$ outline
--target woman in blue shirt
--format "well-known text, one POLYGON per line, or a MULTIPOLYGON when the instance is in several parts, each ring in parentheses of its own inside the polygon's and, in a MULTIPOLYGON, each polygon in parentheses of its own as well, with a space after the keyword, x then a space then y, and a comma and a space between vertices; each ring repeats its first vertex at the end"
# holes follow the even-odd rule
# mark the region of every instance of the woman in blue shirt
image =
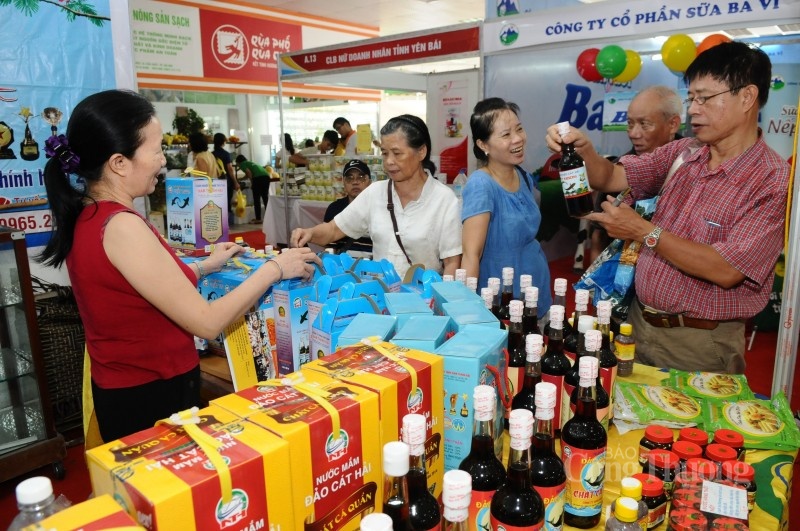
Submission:
POLYGON ((481 287, 486 286, 489 277, 501 277, 502 267, 513 267, 515 272, 514 297, 521 299, 525 296, 520 293, 519 278, 521 274, 531 274, 534 286, 539 288, 538 314, 540 318, 546 314, 552 302, 550 290, 550 275, 547 260, 536 236, 541 220, 541 214, 534 195, 538 180, 520 167, 524 160, 527 137, 519 118, 519 106, 499 98, 487 98, 476 105, 470 120, 474 155, 484 164, 470 176, 463 192, 462 220, 463 224, 462 239, 463 254, 462 265, 468 276, 476 276, 481 287))

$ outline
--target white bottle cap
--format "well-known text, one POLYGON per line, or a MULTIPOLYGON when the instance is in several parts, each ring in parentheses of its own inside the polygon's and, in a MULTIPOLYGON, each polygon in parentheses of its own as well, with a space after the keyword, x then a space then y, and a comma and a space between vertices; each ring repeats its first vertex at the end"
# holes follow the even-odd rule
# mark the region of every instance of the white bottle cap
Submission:
POLYGON ((590 315, 581 315, 578 320, 577 328, 580 333, 584 333, 590 330, 593 330, 595 326, 595 318, 590 315))
POLYGON ((558 132, 561 137, 566 136, 569 132, 570 125, 568 121, 564 121, 566 122, 561 122, 557 124, 558 132))
POLYGON ((409 445, 410 455, 418 456, 424 454, 424 446, 426 438, 426 421, 424 416, 420 414, 408 414, 403 417, 402 426, 402 441, 409 445))
POLYGON ((611 315, 612 307, 611 302, 606 300, 607 301, 599 301, 597 305, 597 315, 599 323, 609 323, 611 315))
POLYGON ((556 295, 562 296, 566 295, 567 287, 567 280, 564 278, 556 278, 554 281, 554 291, 556 295))
POLYGON ((481 421, 492 420, 495 414, 496 398, 496 393, 493 387, 486 385, 479 385, 474 388, 473 398, 474 402, 475 418, 476 420, 481 421))
POLYGON ((459 470, 451 470, 444 474, 443 482, 442 501, 445 507, 458 510, 463 509, 468 509, 471 500, 472 482, 470 474, 465 471, 459 470))
POLYGON ((466 270, 464 269, 457 269, 455 272, 455 280, 460 281, 458 282, 464 283, 466 282, 467 274, 466 270))
POLYGON ((583 355, 579 360, 579 377, 581 381, 581 385, 584 386, 585 380, 589 380, 586 386, 593 384, 598 374, 598 360, 593 356, 589 356, 583 355))
POLYGON ((588 306, 589 296, 589 291, 585 289, 575 289, 575 300, 576 310, 579 306, 582 311, 585 311, 588 306))
POLYGON ((502 267, 502 275, 503 285, 509 285, 513 284, 514 274, 514 268, 510 267, 502 267))
POLYGON ((23 504, 27 505, 40 503, 46 500, 49 496, 53 495, 53 489, 51 481, 48 477, 40 476, 36 476, 25 480, 18 484, 16 488, 16 497, 18 504, 23 504))
POLYGON ((523 312, 524 302, 516 299, 510 301, 509 306, 509 313, 512 321, 516 319, 515 323, 516 322, 521 322, 523 312))
POLYGON ((539 334, 528 334, 526 337, 526 361, 532 363, 539 362, 541 359, 541 354, 543 350, 543 346, 544 342, 543 337, 539 334))
POLYGON ((491 287, 481 288, 481 297, 484 302, 486 307, 490 309, 493 303, 494 294, 491 287))
POLYGON ((382 513, 372 513, 362 517, 360 525, 360 531, 393 531, 393 521, 389 515, 382 513))
POLYGON ((528 444, 530 444, 530 439, 533 433, 533 429, 534 421, 532 412, 527 409, 513 409, 509 415, 509 434, 512 439, 528 439, 528 444))
POLYGON ((446 521, 456 523, 465 522, 469 515, 469 508, 459 509, 450 508, 445 505, 443 512, 443 516, 446 521))
POLYGON ((466 286, 470 289, 474 291, 477 291, 478 281, 477 277, 467 277, 466 280, 466 286))
POLYGON ((584 341, 585 348, 587 352, 595 352, 599 351, 602 345, 602 333, 598 330, 593 329, 586 331, 584 341))
POLYGON ((264 249, 265 254, 272 254, 274 249, 272 245, 266 245, 264 249))
POLYGON ((564 313, 564 306, 553 304, 550 308, 550 317, 551 327, 557 323, 559 324, 555 327, 560 329, 563 327, 564 313))
POLYGON ((383 448, 383 464, 384 474, 388 476, 398 477, 407 475, 409 468, 409 460, 410 452, 409 447, 406 443, 398 441, 394 441, 385 444, 383 448))
POLYGON ((556 404, 556 400, 557 388, 555 384, 548 382, 538 382, 535 387, 535 404, 537 411, 537 417, 540 408, 553 409, 556 404))
POLYGON ((487 282, 488 288, 489 286, 492 290, 494 295, 496 295, 499 293, 500 283, 500 279, 496 277, 490 277, 487 282))
POLYGON ((454 276, 452 275, 446 274, 442 276, 443 283, 444 282, 450 282, 454 281, 454 276))
POLYGON ((524 289, 525 297, 525 301, 527 305, 532 306, 537 305, 538 301, 539 292, 538 287, 534 286, 529 286, 524 289))
POLYGON ((520 288, 523 292, 524 294, 524 290, 528 287, 532 286, 532 276, 527 274, 522 274, 524 275, 520 275, 520 288))

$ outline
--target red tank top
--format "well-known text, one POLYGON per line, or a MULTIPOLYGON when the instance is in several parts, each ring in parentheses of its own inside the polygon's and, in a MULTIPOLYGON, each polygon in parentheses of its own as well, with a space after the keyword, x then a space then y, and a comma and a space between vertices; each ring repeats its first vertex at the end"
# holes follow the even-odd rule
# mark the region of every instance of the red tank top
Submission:
MULTIPOLYGON (((139 213, 115 202, 103 201, 86 207, 80 214, 75 228, 73 246, 65 261, 84 327, 88 349, 91 359, 91 375, 95 384, 102 388, 132 387, 160 379, 168 379, 191 370, 199 361, 192 335, 184 330, 146 300, 136 291, 109 260, 103 247, 103 237, 106 224, 115 215, 121 212, 129 212, 141 217, 139 213)), ((147 220, 143 218, 167 251, 171 254, 188 279, 196 286, 197 282, 195 274, 175 253, 147 220)))

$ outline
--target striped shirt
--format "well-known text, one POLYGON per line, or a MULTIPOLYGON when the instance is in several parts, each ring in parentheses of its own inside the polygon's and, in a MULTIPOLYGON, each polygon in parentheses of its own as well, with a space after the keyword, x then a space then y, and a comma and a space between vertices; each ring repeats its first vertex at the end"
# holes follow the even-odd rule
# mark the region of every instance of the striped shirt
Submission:
MULTIPOLYGON (((665 186, 652 222, 667 231, 684 239, 710 245, 729 263, 747 278, 739 285, 726 289, 705 280, 686 275, 651 249, 643 247, 636 268, 635 282, 637 296, 642 303, 667 313, 682 313, 690 317, 717 320, 746 319, 760 312, 767 304, 773 281, 775 261, 782 250, 789 171, 789 165, 760 138, 740 155, 709 172, 710 148, 704 145, 691 155, 685 154, 685 160, 665 186)), ((694 139, 682 139, 670 143, 649 154, 622 157, 619 162, 624 166, 634 200, 651 197, 657 194, 674 160, 691 145, 694 139)))

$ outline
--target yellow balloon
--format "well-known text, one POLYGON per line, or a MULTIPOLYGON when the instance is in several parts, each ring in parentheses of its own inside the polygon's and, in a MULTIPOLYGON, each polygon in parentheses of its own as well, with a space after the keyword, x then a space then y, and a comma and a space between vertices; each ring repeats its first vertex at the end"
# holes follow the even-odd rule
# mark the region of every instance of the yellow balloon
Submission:
POLYGON ((627 60, 625 68, 617 77, 613 78, 613 82, 626 83, 636 78, 640 73, 642 66, 642 60, 640 55, 636 52, 632 50, 625 50, 627 60))
POLYGON ((677 34, 669 37, 662 46, 661 50, 663 62, 671 71, 684 72, 696 57, 696 46, 694 42, 688 35, 682 34, 677 34))

